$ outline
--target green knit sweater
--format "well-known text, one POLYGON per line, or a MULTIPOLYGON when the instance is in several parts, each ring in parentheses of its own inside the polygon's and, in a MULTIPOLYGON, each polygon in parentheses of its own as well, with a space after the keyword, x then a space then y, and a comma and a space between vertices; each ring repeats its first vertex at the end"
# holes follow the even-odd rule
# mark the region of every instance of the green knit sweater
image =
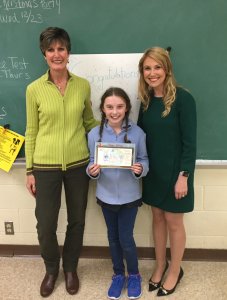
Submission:
POLYGON ((89 162, 89 154, 87 146, 86 133, 99 123, 94 119, 90 99, 90 86, 88 81, 69 72, 70 77, 63 97, 58 89, 49 79, 49 70, 48 72, 27 86, 26 95, 26 102, 27 122, 25 138, 25 147, 27 174, 31 174, 33 169, 44 170, 66 170, 70 168, 85 165, 89 162))

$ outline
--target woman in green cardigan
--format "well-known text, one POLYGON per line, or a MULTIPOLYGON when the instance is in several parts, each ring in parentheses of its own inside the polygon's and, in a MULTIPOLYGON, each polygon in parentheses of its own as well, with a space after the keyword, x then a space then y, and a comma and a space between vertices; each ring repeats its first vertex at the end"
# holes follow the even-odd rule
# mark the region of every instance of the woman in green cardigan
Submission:
POLYGON ((139 95, 142 103, 139 115, 138 125, 145 131, 147 139, 147 148, 149 159, 149 172, 143 181, 143 201, 151 206, 153 219, 153 235, 155 247, 156 261, 156 266, 152 275, 149 281, 149 291, 158 290, 157 296, 163 296, 168 295, 174 292, 177 285, 183 276, 183 271, 181 267, 181 263, 184 252, 186 240, 186 236, 183 219, 184 213, 193 211, 194 205, 194 190, 193 186, 195 162, 196 158, 196 107, 195 102, 191 94, 182 88, 178 87, 175 80, 170 59, 169 54, 165 49, 158 47, 154 47, 146 51, 140 60, 139 65, 140 78, 139 81, 139 95), (166 245, 168 235, 170 240, 171 262, 169 264, 166 258, 166 245), (168 268, 168 272, 164 282, 162 282, 165 273, 168 268))
POLYGON ((89 161, 89 153, 87 145, 86 133, 98 124, 93 115, 90 99, 90 86, 88 81, 69 72, 67 66, 71 45, 68 33, 63 28, 51 27, 44 30, 40 36, 40 48, 48 67, 48 71, 42 76, 28 85, 26 93, 26 105, 27 119, 25 152, 26 150, 27 188, 36 200, 35 214, 37 221, 37 230, 41 254, 45 264, 46 272, 40 288, 41 297, 47 297, 52 293, 59 273, 60 255, 56 232, 61 201, 62 184, 64 185, 67 214, 67 226, 62 255, 62 260, 65 279, 66 289, 69 294, 76 294, 79 288, 79 280, 76 271, 81 248, 82 247, 89 178, 86 174, 86 168, 89 161))

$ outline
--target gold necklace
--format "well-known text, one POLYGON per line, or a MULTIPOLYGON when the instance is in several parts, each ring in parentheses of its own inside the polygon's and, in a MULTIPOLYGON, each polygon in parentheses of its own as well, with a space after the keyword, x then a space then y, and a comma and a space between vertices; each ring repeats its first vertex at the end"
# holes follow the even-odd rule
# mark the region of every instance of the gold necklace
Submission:
POLYGON ((58 83, 57 80, 53 80, 55 79, 51 76, 50 75, 51 79, 51 80, 57 88, 61 93, 64 93, 64 91, 66 87, 69 77, 67 73, 66 78, 63 78, 61 82, 59 81, 58 83))
POLYGON ((59 83, 54 82, 54 83, 59 90, 59 91, 64 90, 65 87, 67 83, 67 80, 64 81, 66 82, 62 81, 63 82, 59 83))

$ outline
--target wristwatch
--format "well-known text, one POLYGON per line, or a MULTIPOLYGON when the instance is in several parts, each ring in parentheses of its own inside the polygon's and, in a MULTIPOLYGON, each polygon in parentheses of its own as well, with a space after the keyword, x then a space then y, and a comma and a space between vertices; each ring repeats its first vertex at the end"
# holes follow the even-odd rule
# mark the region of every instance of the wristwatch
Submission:
POLYGON ((182 171, 178 174, 180 175, 188 178, 189 176, 189 172, 187 171, 182 171))

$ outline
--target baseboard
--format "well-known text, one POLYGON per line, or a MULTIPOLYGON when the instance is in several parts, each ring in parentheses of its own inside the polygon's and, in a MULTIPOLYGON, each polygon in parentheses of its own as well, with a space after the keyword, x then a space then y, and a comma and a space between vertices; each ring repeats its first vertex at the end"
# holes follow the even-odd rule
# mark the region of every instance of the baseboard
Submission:
MULTIPOLYGON (((223 249, 186 249, 184 255, 183 260, 188 261, 206 261, 223 262, 227 262, 227 250, 223 249)), ((0 256, 10 257, 17 256, 40 256, 39 245, 0 245, 0 256)), ((96 259, 105 258, 110 258, 109 247, 89 246, 83 246, 81 256, 83 258, 98 258, 96 259)), ((137 250, 139 259, 155 259, 155 255, 154 248, 144 247, 138 247, 137 250)), ((167 257, 170 257, 170 251, 171 250, 167 249, 167 257)))

